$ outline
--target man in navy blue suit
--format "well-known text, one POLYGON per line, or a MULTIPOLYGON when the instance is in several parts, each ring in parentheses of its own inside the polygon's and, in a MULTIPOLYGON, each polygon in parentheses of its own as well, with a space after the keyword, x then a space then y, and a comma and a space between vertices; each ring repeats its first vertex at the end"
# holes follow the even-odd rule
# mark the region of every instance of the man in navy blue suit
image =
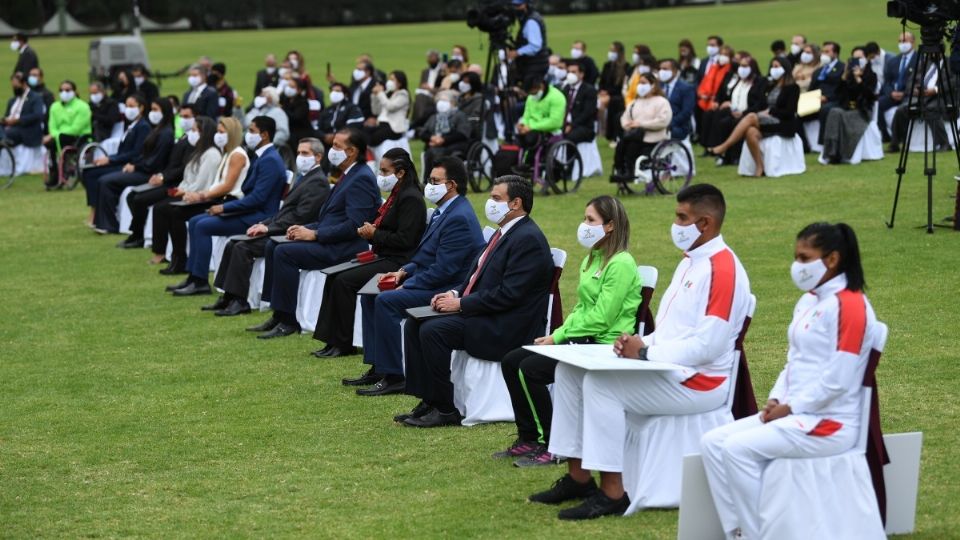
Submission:
POLYGON ((477 259, 471 264, 468 278, 457 288, 434 296, 430 304, 436 311, 453 314, 429 319, 420 324, 411 318, 407 320, 404 332, 406 363, 406 392, 423 400, 410 413, 394 417, 395 421, 414 427, 435 427, 460 424, 461 417, 453 402, 453 386, 450 380, 450 357, 453 350, 464 350, 473 357, 499 362, 507 352, 534 341, 545 329, 547 300, 554 270, 550 248, 541 230, 529 216, 533 203, 533 193, 530 181, 518 176, 509 175, 497 178, 485 207, 486 218, 499 226, 477 259))
POLYGON ((3 118, 0 122, 0 139, 11 146, 22 145, 30 147, 39 147, 42 143, 43 133, 42 124, 45 118, 44 109, 44 104, 39 94, 31 91, 21 75, 15 73, 11 78, 11 84, 14 95, 9 101, 3 118))
POLYGON ((364 363, 370 366, 368 371, 356 379, 344 379, 343 384, 351 386, 374 385, 369 388, 356 390, 358 395, 377 396, 402 392, 404 388, 404 373, 401 352, 401 338, 400 323, 406 316, 405 309, 426 305, 438 293, 456 288, 466 277, 472 261, 485 244, 478 220, 467 198, 467 172, 462 160, 449 156, 440 159, 430 174, 424 190, 426 198, 437 205, 428 226, 411 261, 392 274, 401 287, 378 295, 361 297, 362 312, 364 363))
POLYGON ((665 59, 660 61, 658 76, 665 96, 670 103, 672 111, 672 119, 669 128, 671 138, 678 140, 686 139, 692 133, 692 125, 691 120, 696 103, 696 92, 693 86, 679 79, 679 63, 673 59, 665 59))
POLYGON ((276 214, 279 209, 286 182, 286 171, 281 157, 271 141, 276 129, 275 121, 269 116, 258 116, 253 119, 245 136, 245 143, 248 148, 254 149, 256 157, 241 187, 244 197, 211 207, 206 214, 198 214, 189 220, 188 227, 190 244, 187 265, 189 275, 182 287, 172 291, 175 296, 185 296, 211 293, 208 277, 212 245, 212 236, 227 236, 244 233, 250 226, 276 214))
POLYGON ((823 132, 829 111, 840 104, 841 94, 839 89, 843 73, 845 69, 845 63, 839 59, 841 49, 838 43, 830 41, 825 41, 821 50, 821 66, 814 71, 811 77, 810 90, 821 90, 821 107, 817 117, 820 123, 820 129, 817 142, 822 144, 823 138, 823 132))
POLYGON ((207 84, 207 80, 208 74, 205 68, 199 65, 194 65, 189 69, 188 76, 188 83, 191 89, 184 93, 181 103, 186 104, 191 104, 196 115, 201 116, 206 116, 216 121, 219 117, 219 96, 216 90, 207 84))
POLYGON ((900 34, 898 46, 901 53, 886 62, 883 71, 883 83, 880 97, 878 101, 878 125, 884 138, 889 139, 889 130, 884 114, 887 110, 899 106, 904 100, 908 87, 912 81, 918 58, 914 47, 915 43, 914 35, 907 31, 900 34))
POLYGON ((262 299, 271 303, 274 312, 269 320, 247 330, 265 332, 257 338, 266 339, 286 336, 299 332, 301 328, 295 318, 300 270, 317 270, 348 261, 357 253, 368 250, 368 243, 356 233, 364 222, 373 222, 382 199, 374 174, 364 162, 367 145, 363 133, 354 128, 346 128, 336 133, 327 160, 341 172, 341 176, 322 207, 316 222, 304 226, 294 225, 287 230, 285 243, 269 241, 265 249, 265 270, 262 299))

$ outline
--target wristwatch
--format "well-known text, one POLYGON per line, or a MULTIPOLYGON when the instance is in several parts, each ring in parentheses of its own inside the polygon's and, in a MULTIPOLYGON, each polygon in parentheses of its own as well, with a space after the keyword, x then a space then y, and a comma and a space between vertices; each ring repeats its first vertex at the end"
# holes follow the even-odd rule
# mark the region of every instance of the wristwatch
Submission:
POLYGON ((639 349, 638 354, 638 359, 642 361, 648 361, 647 355, 648 349, 648 347, 644 346, 639 349))

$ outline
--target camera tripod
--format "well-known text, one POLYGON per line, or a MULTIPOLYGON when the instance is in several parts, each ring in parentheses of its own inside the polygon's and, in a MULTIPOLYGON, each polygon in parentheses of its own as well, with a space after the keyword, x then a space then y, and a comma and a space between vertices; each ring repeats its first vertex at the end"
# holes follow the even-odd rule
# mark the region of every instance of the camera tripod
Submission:
MULTIPOLYGON (((887 228, 893 228, 904 174, 906 173, 909 154, 909 148, 915 125, 923 116, 927 106, 933 104, 944 112, 949 126, 948 140, 951 134, 953 138, 953 152, 956 156, 958 169, 960 171, 960 134, 957 127, 957 112, 954 82, 946 66, 945 48, 943 42, 946 33, 944 25, 923 25, 921 29, 921 45, 918 51, 917 63, 907 89, 906 104, 909 121, 905 137, 902 143, 898 166, 896 170, 898 177, 890 221, 886 222, 887 228), (927 73, 934 69, 937 77, 937 91, 935 95, 926 95, 927 73)), ((937 172, 937 154, 931 147, 932 126, 926 126, 923 136, 924 149, 923 154, 923 174, 927 179, 927 217, 926 232, 932 234, 934 230, 933 215, 933 179, 937 172)))

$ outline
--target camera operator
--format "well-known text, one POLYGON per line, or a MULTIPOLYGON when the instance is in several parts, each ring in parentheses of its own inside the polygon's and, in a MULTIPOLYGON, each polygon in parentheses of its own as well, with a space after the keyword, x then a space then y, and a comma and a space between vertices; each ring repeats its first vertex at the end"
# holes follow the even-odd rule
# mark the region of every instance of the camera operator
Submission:
POLYGON ((516 49, 509 49, 507 55, 514 62, 522 83, 526 86, 533 80, 542 81, 548 71, 550 51, 547 45, 546 27, 543 18, 530 4, 530 0, 512 0, 513 6, 517 13, 520 24, 520 30, 515 40, 516 49))

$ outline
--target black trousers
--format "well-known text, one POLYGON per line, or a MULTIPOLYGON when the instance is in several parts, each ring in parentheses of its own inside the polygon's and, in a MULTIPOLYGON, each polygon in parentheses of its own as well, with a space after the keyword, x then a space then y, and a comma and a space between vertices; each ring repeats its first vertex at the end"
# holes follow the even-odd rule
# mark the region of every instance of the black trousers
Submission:
POLYGON ((465 154, 469 147, 470 141, 464 141, 443 146, 433 147, 429 147, 424 151, 423 156, 424 168, 423 172, 424 176, 428 177, 433 168, 435 163, 440 159, 458 152, 465 154))
POLYGON ((614 160, 614 165, 615 171, 625 172, 632 174, 635 161, 642 155, 648 155, 658 143, 651 143, 643 142, 642 138, 638 139, 630 139, 622 138, 615 149, 614 160))
POLYGON ((563 137, 566 140, 576 144, 593 141, 596 135, 592 126, 573 126, 570 132, 564 134, 563 137))
POLYGON ((623 130, 621 122, 621 117, 625 109, 625 103, 622 96, 618 93, 615 95, 611 95, 607 107, 606 129, 605 138, 609 141, 614 141, 618 139, 622 136, 623 130))
POLYGON ((60 133, 59 137, 59 148, 56 140, 52 138, 45 146, 47 148, 49 157, 48 161, 49 165, 47 186, 55 186, 59 184, 60 177, 59 174, 59 154, 58 150, 66 147, 75 145, 79 137, 60 133))
POLYGON ((378 146, 388 139, 393 140, 399 139, 404 135, 401 133, 397 133, 393 131, 388 123, 382 122, 372 128, 367 128, 368 146, 378 146))
POLYGON ((545 356, 531 352, 519 347, 507 354, 501 362, 501 369, 512 402, 519 439, 528 442, 537 442, 545 446, 549 444, 552 414, 552 401, 547 385, 553 383, 557 361, 545 356))
POLYGON ((132 215, 130 227, 131 233, 131 238, 142 240, 144 237, 143 233, 150 207, 166 199, 175 200, 167 195, 167 186, 160 185, 152 189, 142 192, 131 192, 127 197, 127 203, 132 215))
POLYGON ((231 241, 226 245, 214 282, 215 286, 231 296, 241 300, 246 300, 250 284, 250 277, 253 267, 256 258, 263 257, 266 244, 269 239, 269 235, 265 235, 250 240, 238 241, 231 241))
POLYGON ((401 265, 388 259, 381 259, 371 263, 339 273, 327 276, 315 331, 313 337, 331 346, 346 349, 352 346, 357 293, 375 274, 397 271, 401 265))
POLYGON ((166 254, 167 236, 169 235, 173 248, 171 257, 179 261, 186 261, 187 231, 187 223, 191 217, 205 212, 208 208, 216 203, 212 201, 205 203, 186 206, 174 206, 169 203, 180 199, 171 199, 154 205, 152 250, 154 254, 162 255, 166 254))
POLYGON ((415 396, 444 413, 454 412, 455 408, 453 401, 453 386, 450 380, 450 356, 453 350, 465 348, 463 336, 466 326, 466 321, 461 315, 449 315, 426 320, 421 323, 411 318, 407 318, 404 330, 404 349, 406 357, 405 374, 406 381, 405 388, 406 393, 415 396))

